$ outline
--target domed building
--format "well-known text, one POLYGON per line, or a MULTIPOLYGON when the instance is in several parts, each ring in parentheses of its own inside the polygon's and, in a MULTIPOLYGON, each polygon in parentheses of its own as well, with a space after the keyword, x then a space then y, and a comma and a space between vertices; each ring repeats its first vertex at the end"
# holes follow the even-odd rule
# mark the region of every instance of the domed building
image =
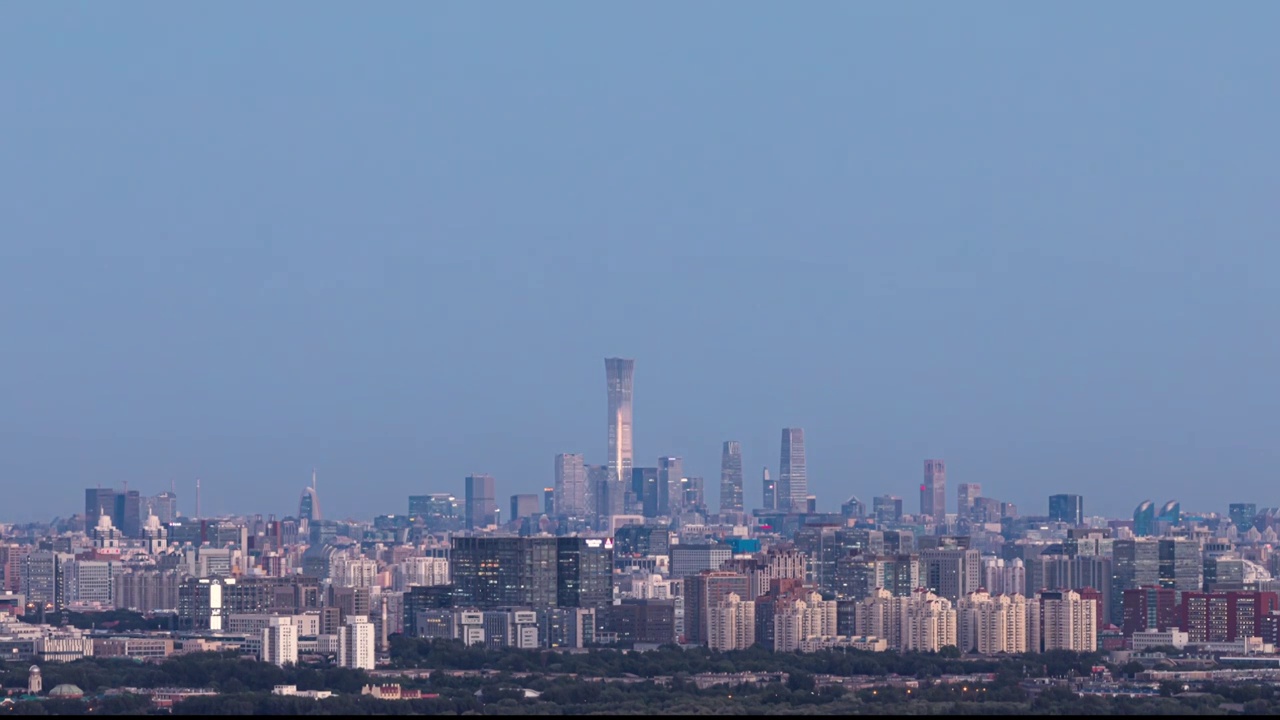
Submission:
POLYGON ((28 694, 33 695, 38 695, 42 690, 42 673, 38 666, 34 665, 29 668, 28 689, 28 694))
POLYGON ((84 698, 84 693, 78 686, 71 684, 60 684, 49 691, 48 698, 75 700, 84 698))

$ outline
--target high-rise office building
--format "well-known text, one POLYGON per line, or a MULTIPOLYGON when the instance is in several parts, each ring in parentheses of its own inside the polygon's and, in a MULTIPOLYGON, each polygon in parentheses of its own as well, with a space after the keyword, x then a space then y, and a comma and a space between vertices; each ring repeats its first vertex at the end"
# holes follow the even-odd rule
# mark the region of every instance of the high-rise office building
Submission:
POLYGON ((1179 502, 1175 500, 1170 500, 1163 505, 1157 514, 1156 519, 1157 523, 1165 523, 1169 525, 1176 525, 1181 522, 1182 516, 1179 502))
POLYGON ((980 484, 974 483, 962 483, 957 486, 958 500, 958 504, 957 513, 962 517, 970 517, 976 500, 982 495, 982 488, 980 484))
POLYGON ((855 495, 851 495, 841 506, 841 514, 847 519, 863 519, 866 515, 866 504, 855 495))
POLYGON ((450 575, 454 584, 454 599, 459 607, 473 606, 482 609, 509 607, 595 607, 612 602, 613 539, 589 538, 516 537, 453 537, 450 558, 450 575))
POLYGON ((582 454, 558 454, 555 458, 555 514, 573 517, 585 517, 595 511, 588 507, 589 491, 586 466, 582 454))
POLYGON ((29 553, 23 559, 21 586, 28 602, 47 605, 60 610, 69 603, 66 579, 68 567, 74 560, 74 555, 42 550, 29 553))
POLYGON ((658 469, 657 488, 658 492, 657 505, 657 515, 662 516, 668 516, 676 514, 682 509, 683 500, 681 490, 681 480, 683 476, 683 468, 682 459, 678 457, 663 457, 658 459, 658 469))
POLYGON ((475 529, 497 524, 498 520, 498 507, 496 501, 495 481, 491 475, 483 474, 475 474, 465 477, 465 521, 467 529, 475 529))
POLYGON ((322 516, 316 486, 315 474, 313 473, 312 484, 304 489, 301 495, 299 503, 299 520, 305 519, 310 522, 321 520, 322 516))
POLYGON ((743 491, 743 472, 741 448, 739 441, 724 441, 722 448, 720 492, 720 513, 739 513, 744 510, 743 491))
POLYGON ((1130 540, 1116 540, 1113 544, 1113 576, 1111 622, 1118 625, 1123 624, 1123 607, 1120 601, 1125 590, 1148 587, 1158 587, 1176 591, 1178 603, 1184 593, 1201 591, 1203 587, 1204 567, 1199 542, 1184 538, 1139 538, 1130 540))
POLYGON ((611 479, 623 482, 630 478, 633 465, 633 408, 632 401, 633 393, 634 359, 605 358, 608 407, 608 442, 607 465, 611 479))
POLYGON ((149 502, 151 513, 155 515, 161 523, 168 523, 172 522, 178 518, 177 496, 175 492, 165 491, 151 498, 149 502))
POLYGON ((460 607, 473 606, 482 609, 524 606, 544 607, 556 605, 557 538, 547 537, 458 537, 454 536, 450 555, 450 576, 453 580, 455 601, 460 607))
POLYGON ((924 480, 920 488, 921 507, 921 515, 932 518, 937 522, 944 522, 946 513, 946 478, 944 461, 939 459, 926 459, 924 463, 924 480))
POLYGON ((903 502, 902 498, 891 495, 886 495, 873 498, 873 513, 878 523, 895 523, 901 521, 904 513, 903 508, 903 502))
POLYGON ((1077 494, 1058 494, 1049 497, 1049 520, 1061 522, 1077 526, 1082 525, 1084 521, 1083 498, 1077 494))
POLYGON ((1133 531, 1136 537, 1145 537, 1155 535, 1155 507, 1152 501, 1146 500, 1141 503, 1134 511, 1134 519, 1133 531))
POLYGON ((67 599, 69 603, 99 603, 106 606, 111 606, 115 600, 114 584, 118 563, 105 561, 75 560, 64 564, 63 571, 67 599))
POLYGON ((510 496, 511 512, 509 521, 515 521, 527 518, 535 520, 540 516, 542 508, 541 497, 535 493, 528 494, 518 494, 510 496))
POLYGON ((99 517, 103 514, 110 516, 114 526, 119 527, 123 526, 123 517, 115 514, 117 492, 111 488, 90 488, 85 490, 85 515, 87 528, 97 527, 99 517))
POLYGON ((1085 589, 1092 588, 1097 594, 1088 596, 1097 600, 1100 624, 1107 621, 1115 610, 1114 605, 1121 600, 1114 590, 1115 574, 1112 558, 1108 556, 1069 555, 1057 553, 1045 553, 1028 559, 1026 576, 1034 581, 1030 592, 1041 590, 1075 590, 1085 596, 1085 589))
POLYGON ((705 491, 703 478, 698 476, 690 476, 681 479, 683 504, 684 511, 695 512, 704 514, 707 512, 705 498, 705 491))
POLYGON ((1228 514, 1232 522, 1240 533, 1244 533, 1253 528, 1257 512, 1257 507, 1256 503, 1230 503, 1228 514))
POLYGON ((777 488, 777 509, 792 512, 805 512, 808 495, 805 447, 803 428, 783 428, 782 435, 779 482, 777 488))
MULTIPOLYGON (((696 574, 704 570, 717 570, 727 561, 732 558, 732 550, 729 545, 680 543, 670 546, 668 552, 670 559, 670 577, 674 579, 682 579, 696 574)), ((749 597, 750 593, 743 593, 749 597)))
POLYGON ((617 528, 615 532, 615 552, 624 557, 632 556, 667 555, 671 546, 670 541, 672 533, 669 528, 639 525, 628 525, 617 528))
POLYGON ((455 496, 449 493, 434 493, 425 495, 413 495, 408 497, 408 511, 409 517, 419 520, 425 521, 430 524, 446 523, 454 521, 460 516, 459 504, 455 496))
POLYGON ((120 528, 125 536, 131 538, 140 538, 142 523, 146 517, 146 502, 149 498, 144 498, 138 490, 127 490, 122 494, 123 500, 123 511, 122 524, 120 528))
POLYGON ((835 565, 834 582, 828 584, 838 598, 859 600, 868 597, 878 588, 888 590, 892 595, 905 597, 920 587, 919 557, 911 554, 885 555, 851 553, 837 557, 835 565))
POLYGON ((600 608, 610 605, 613 600, 613 588, 612 579, 614 546, 612 539, 567 537, 557 538, 556 553, 556 575, 557 595, 556 606, 561 607, 600 608))
POLYGON ((654 467, 632 467, 631 493, 635 503, 633 509, 642 513, 646 517, 651 518, 660 516, 660 496, 658 480, 658 469, 654 467))
POLYGON ((960 598, 978 590, 983 578, 981 553, 976 549, 955 548, 925 550, 920 553, 920 580, 923 586, 941 597, 958 602, 960 598))
POLYGON ((777 496, 777 485, 776 481, 770 477, 769 467, 765 466, 762 472, 762 481, 763 491, 762 508, 767 511, 773 511, 778 509, 777 496))
POLYGON ((595 511, 601 519, 624 513, 627 490, 631 478, 622 479, 611 477, 607 465, 585 465, 587 483, 594 493, 595 511))

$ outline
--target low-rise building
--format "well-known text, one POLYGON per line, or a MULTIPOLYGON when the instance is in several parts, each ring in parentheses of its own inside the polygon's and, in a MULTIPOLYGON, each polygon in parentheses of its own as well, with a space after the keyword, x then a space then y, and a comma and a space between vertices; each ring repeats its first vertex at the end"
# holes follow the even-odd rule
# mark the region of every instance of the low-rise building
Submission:
POLYGON ((1185 648, 1189 641, 1189 633, 1173 629, 1164 631, 1152 630, 1134 632, 1131 639, 1132 651, 1139 652, 1155 647, 1172 647, 1179 649, 1185 648))

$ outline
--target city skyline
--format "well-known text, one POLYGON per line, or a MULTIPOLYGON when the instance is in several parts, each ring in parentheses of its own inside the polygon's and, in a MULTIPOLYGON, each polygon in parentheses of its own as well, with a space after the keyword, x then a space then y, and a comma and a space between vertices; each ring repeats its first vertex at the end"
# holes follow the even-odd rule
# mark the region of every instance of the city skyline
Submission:
MULTIPOLYGON (((504 489, 491 473, 470 473, 462 479, 460 493, 467 526, 486 524, 484 518, 500 521, 503 500, 541 489, 553 492, 557 506, 568 498, 566 508, 577 508, 579 513, 595 513, 599 507, 618 515, 620 505, 609 503, 608 494, 614 483, 631 489, 642 473, 652 487, 652 496, 641 496, 645 491, 637 487, 637 503, 654 515, 671 515, 680 480, 697 476, 686 472, 682 456, 659 456, 652 468, 636 464, 632 438, 634 358, 606 358, 607 463, 620 462, 632 471, 626 481, 617 480, 610 465, 593 466, 582 453, 556 453, 551 481, 504 489), (595 466, 607 472, 593 483, 589 470, 595 466)), ((757 498, 747 492, 742 470, 742 447, 739 441, 721 442, 719 495, 736 485, 744 510, 768 509, 770 487, 774 490, 777 509, 803 513, 805 499, 810 498, 804 428, 782 428, 777 479, 772 478, 770 466, 763 466, 764 483, 757 498)), ((146 516, 141 509, 159 501, 177 507, 173 489, 151 497, 128 489, 120 493, 110 487, 85 490, 85 516, 90 527, 98 516, 92 505, 112 502, 131 509, 134 527, 146 516)), ((945 459, 924 459, 924 481, 919 487, 918 514, 939 521, 949 512, 945 459)), ((1063 511, 1054 504, 1067 497, 1081 508, 1073 517, 1128 517, 1127 513, 1084 515, 1081 493, 1052 493, 1040 498, 1048 509, 1043 513, 1036 501, 1023 505, 1024 514, 1054 517, 1063 511)), ((319 518, 320 504, 316 486, 317 470, 312 468, 309 484, 302 489, 297 516, 319 518)), ((981 483, 969 482, 956 484, 956 511, 972 510, 975 498, 985 497, 981 483)), ((853 491, 855 497, 895 496, 900 488, 867 488, 853 491)), ((841 502, 840 497, 817 497, 818 511, 830 511, 841 502)), ((447 483, 418 492, 449 492, 447 483)), ((714 508, 730 511, 717 496, 714 508)), ((236 512, 205 513, 205 517, 232 515, 236 512)), ((200 483, 197 479, 195 501, 198 508, 200 483)), ((1220 512, 1216 507, 1204 507, 1201 511, 1220 512)), ((177 515, 170 509, 165 521, 177 515)), ((1138 508, 1152 503, 1146 499, 1138 508)))

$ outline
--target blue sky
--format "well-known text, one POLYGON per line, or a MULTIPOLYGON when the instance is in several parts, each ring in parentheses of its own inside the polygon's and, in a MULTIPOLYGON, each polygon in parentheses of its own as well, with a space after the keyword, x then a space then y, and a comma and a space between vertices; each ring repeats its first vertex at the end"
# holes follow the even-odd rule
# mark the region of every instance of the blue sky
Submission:
POLYGON ((636 463, 674 453, 717 488, 720 442, 742 441, 749 503, 759 502, 759 467, 776 467, 782 426, 806 428, 811 484, 823 507, 893 491, 914 511, 924 457, 946 458, 950 484, 981 482, 987 494, 1043 514, 1051 492, 1082 491, 1088 513, 1126 514, 1143 498, 1222 512, 1229 500, 1275 504, 1273 468, 1278 465, 1277 235, 1280 5, 1272 3, 709 3, 380 3, 366 8, 334 3, 11 3, 0 9, 0 399, 0 521, 67 515, 82 508, 82 489, 101 482, 159 492, 175 481, 188 513, 196 477, 203 478, 205 511, 292 513, 315 465, 327 516, 403 512, 408 493, 460 489, 468 472, 492 472, 501 498, 548 484, 557 451, 605 461, 604 356, 636 357, 636 463))

